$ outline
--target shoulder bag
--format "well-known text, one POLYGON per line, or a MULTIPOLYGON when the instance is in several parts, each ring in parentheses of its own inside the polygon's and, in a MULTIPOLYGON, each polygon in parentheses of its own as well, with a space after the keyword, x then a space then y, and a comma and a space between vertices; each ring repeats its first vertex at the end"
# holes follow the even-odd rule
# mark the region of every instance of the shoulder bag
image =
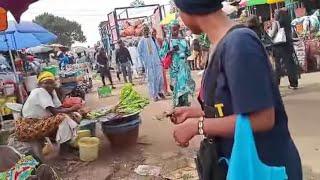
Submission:
POLYGON ((165 56, 163 59, 162 64, 163 64, 163 68, 165 69, 169 69, 172 63, 172 59, 174 57, 172 57, 173 55, 171 51, 171 39, 169 39, 167 44, 169 51, 165 56))
POLYGON ((279 21, 276 21, 278 29, 277 33, 274 38, 273 41, 274 44, 277 44, 286 43, 287 39, 286 38, 285 29, 283 28, 281 28, 279 21))

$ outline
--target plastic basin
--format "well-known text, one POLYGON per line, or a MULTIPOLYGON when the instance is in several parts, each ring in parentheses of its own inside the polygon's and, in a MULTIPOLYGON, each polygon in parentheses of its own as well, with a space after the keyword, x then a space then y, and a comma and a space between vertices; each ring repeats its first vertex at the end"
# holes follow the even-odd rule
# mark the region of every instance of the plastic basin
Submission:
POLYGON ((140 119, 140 112, 136 112, 138 113, 129 114, 129 115, 120 116, 116 116, 112 118, 107 121, 104 121, 103 124, 104 126, 108 126, 121 125, 128 123, 132 121, 134 121, 138 119, 140 119))
POLYGON ((103 123, 102 126, 103 132, 110 142, 113 147, 126 147, 136 145, 139 133, 139 127, 141 122, 140 118, 136 118, 138 119, 132 120, 132 121, 117 125, 111 125, 103 123))
POLYGON ((16 151, 16 150, 9 146, 4 146, 0 145, 0 155, 1 153, 0 160, 0 172, 4 172, 8 170, 14 166, 19 160, 21 158, 21 154, 16 151))

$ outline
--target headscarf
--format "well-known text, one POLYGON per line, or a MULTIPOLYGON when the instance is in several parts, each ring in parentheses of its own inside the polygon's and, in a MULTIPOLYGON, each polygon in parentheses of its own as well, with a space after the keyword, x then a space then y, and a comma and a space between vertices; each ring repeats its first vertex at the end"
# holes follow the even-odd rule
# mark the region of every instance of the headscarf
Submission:
POLYGON ((215 12, 223 8, 222 1, 224 0, 174 0, 177 7, 182 11, 188 14, 196 14, 198 15, 209 14, 213 12, 215 12))
POLYGON ((51 72, 45 71, 41 73, 40 73, 37 80, 39 84, 40 83, 43 82, 47 80, 55 80, 55 77, 51 72))
POLYGON ((176 20, 172 20, 169 24, 170 29, 171 28, 175 26, 180 26, 180 24, 179 20, 175 19, 176 20))

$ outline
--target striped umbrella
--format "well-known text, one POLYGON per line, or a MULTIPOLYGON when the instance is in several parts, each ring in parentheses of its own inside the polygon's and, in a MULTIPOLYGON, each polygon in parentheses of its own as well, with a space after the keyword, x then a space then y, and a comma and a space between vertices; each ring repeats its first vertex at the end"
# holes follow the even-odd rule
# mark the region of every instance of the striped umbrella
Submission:
POLYGON ((247 5, 248 3, 248 6, 260 5, 265 4, 273 4, 277 3, 284 2, 284 0, 248 0, 247 5))

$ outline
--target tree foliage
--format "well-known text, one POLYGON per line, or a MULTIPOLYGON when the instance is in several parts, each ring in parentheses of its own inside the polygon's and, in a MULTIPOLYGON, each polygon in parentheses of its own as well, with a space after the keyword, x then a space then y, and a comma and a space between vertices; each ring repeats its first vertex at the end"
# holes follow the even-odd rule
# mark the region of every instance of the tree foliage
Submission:
POLYGON ((74 21, 67 20, 67 19, 62 17, 56 16, 53 15, 48 13, 44 13, 44 14, 37 16, 34 20, 34 22, 42 26, 58 36, 58 37, 55 43, 57 43, 70 47, 73 43, 77 41, 80 42, 84 42, 86 41, 86 37, 85 37, 80 24, 74 21))
POLYGON ((140 6, 144 6, 145 4, 146 3, 142 0, 135 0, 129 4, 131 5, 129 6, 135 7, 140 6))
POLYGON ((178 8, 176 6, 174 1, 172 0, 169 1, 170 7, 170 13, 177 13, 178 12, 178 8))

